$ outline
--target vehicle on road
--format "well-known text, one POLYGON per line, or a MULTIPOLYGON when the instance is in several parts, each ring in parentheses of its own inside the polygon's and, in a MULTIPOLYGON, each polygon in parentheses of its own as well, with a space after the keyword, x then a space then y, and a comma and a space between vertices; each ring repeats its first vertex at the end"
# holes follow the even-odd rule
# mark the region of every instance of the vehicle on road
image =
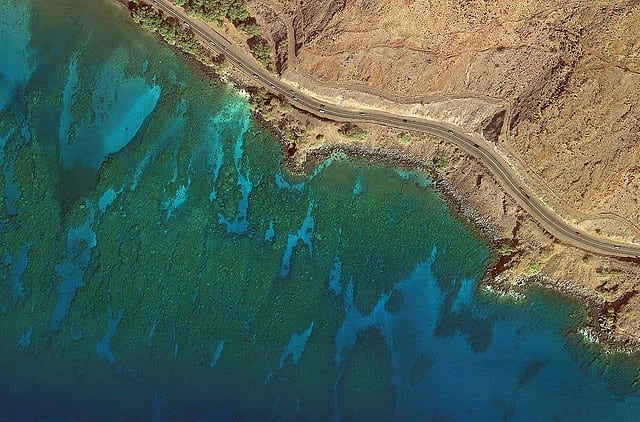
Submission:
POLYGON ((575 233, 577 236, 581 236, 581 233, 579 231, 575 231, 575 233))
POLYGON ((616 250, 620 250, 621 247, 619 245, 615 245, 614 247, 616 250))
POLYGON ((258 79, 259 79, 259 76, 255 73, 252 74, 253 78, 258 79))
POLYGON ((299 101, 297 97, 295 96, 293 96, 292 99, 296 101, 299 101))
POLYGON ((522 186, 518 186, 519 189, 524 195, 527 199, 530 199, 530 196, 526 193, 525 189, 522 186))
POLYGON ((276 89, 276 86, 274 84, 270 84, 270 86, 272 89, 276 89))
POLYGON ((361 116, 364 116, 366 114, 363 112, 359 112, 360 117, 361 116))

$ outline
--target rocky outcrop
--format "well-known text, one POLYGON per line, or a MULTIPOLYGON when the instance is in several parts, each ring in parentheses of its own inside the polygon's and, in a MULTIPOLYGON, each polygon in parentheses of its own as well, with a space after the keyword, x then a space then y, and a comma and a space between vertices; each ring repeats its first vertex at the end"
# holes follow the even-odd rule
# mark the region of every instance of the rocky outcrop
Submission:
POLYGON ((502 110, 495 114, 491 117, 484 120, 481 125, 482 129, 482 134, 484 138, 494 143, 497 143, 503 128, 506 110, 502 110))
POLYGON ((342 11, 346 4, 346 0, 319 1, 313 0, 295 1, 297 6, 292 14, 293 18, 292 20, 294 32, 295 42, 294 46, 296 54, 302 46, 311 42, 320 34, 326 30, 327 26, 338 12, 342 11))

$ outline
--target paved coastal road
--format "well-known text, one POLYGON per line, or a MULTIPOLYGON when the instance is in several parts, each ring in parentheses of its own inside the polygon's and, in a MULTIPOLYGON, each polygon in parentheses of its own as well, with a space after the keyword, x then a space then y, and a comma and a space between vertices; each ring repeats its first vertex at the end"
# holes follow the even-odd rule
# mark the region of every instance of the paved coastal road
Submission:
POLYGON ((224 55, 235 66, 255 79, 256 83, 286 98, 296 107, 323 118, 347 122, 373 123, 406 130, 427 133, 453 143, 482 162, 511 196, 537 221, 550 233, 563 242, 590 252, 611 256, 640 258, 640 245, 618 243, 580 231, 564 221, 543 203, 526 185, 526 181, 519 180, 514 171, 489 143, 464 133, 454 126, 409 116, 396 115, 386 112, 343 108, 334 104, 324 103, 289 86, 267 71, 252 58, 248 56, 223 36, 202 22, 186 15, 165 0, 156 0, 151 3, 166 14, 175 17, 189 25, 193 31, 213 48, 224 55))

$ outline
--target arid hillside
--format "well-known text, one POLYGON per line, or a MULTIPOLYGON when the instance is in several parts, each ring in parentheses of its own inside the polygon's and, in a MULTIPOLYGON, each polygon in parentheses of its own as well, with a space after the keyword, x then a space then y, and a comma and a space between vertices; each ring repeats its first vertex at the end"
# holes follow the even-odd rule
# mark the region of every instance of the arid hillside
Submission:
POLYGON ((525 173, 532 177, 538 190, 558 212, 571 211, 574 221, 585 229, 640 242, 640 166, 640 1, 531 0, 509 1, 467 0, 254 0, 249 5, 265 29, 274 28, 271 41, 276 48, 283 77, 306 85, 323 86, 328 96, 338 88, 348 88, 395 102, 414 106, 411 110, 416 114, 457 123, 490 139, 525 173))

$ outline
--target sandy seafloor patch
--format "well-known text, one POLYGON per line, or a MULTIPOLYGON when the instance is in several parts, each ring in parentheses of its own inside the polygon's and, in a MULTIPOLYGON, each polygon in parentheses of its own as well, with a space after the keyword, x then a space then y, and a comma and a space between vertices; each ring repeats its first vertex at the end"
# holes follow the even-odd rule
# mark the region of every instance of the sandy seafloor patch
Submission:
POLYGON ((280 146, 252 121, 247 100, 227 86, 211 84, 156 40, 130 23, 122 10, 108 2, 55 1, 9 1, 0 23, 0 189, 2 193, 0 232, 0 418, 18 419, 264 419, 423 420, 568 419, 633 420, 640 410, 637 388, 638 362, 635 356, 605 354, 577 333, 586 313, 581 305, 534 288, 520 301, 495 297, 476 289, 490 254, 485 242, 464 223, 453 217, 442 198, 416 174, 388 166, 351 161, 336 153, 303 179, 293 181, 281 167, 280 146))

